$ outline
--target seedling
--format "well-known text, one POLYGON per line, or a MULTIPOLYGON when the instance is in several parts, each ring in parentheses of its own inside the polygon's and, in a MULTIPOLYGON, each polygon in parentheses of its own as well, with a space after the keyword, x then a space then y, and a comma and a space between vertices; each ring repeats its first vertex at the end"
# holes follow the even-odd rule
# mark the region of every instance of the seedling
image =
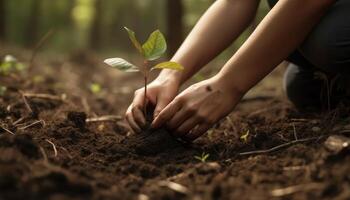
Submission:
POLYGON ((194 156, 194 158, 204 163, 205 163, 208 158, 209 158, 210 154, 208 153, 203 152, 201 155, 202 156, 194 156))
POLYGON ((126 27, 124 27, 128 34, 129 38, 134 46, 138 52, 143 58, 143 64, 138 66, 135 65, 121 58, 109 58, 103 61, 107 64, 112 67, 120 70, 126 72, 141 72, 144 78, 144 108, 143 112, 146 117, 147 99, 147 87, 149 75, 150 71, 157 69, 166 69, 179 70, 183 70, 183 66, 175 62, 168 61, 160 63, 152 67, 149 62, 157 59, 161 57, 165 52, 167 48, 166 41, 163 34, 158 30, 152 32, 146 42, 142 46, 137 39, 134 31, 131 30, 126 27))
POLYGON ((248 129, 245 134, 244 132, 244 134, 240 136, 240 139, 245 143, 247 143, 249 135, 250 135, 250 131, 248 129))
POLYGON ((18 61, 14 56, 10 55, 6 55, 3 60, 3 61, 0 65, 0 74, 7 75, 12 72, 15 71, 22 71, 25 67, 22 63, 18 62, 18 61))

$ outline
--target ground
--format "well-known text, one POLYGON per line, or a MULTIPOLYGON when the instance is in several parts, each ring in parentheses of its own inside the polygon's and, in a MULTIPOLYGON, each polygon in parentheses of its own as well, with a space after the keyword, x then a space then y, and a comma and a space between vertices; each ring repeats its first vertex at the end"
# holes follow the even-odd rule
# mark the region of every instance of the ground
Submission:
MULTIPOLYGON (((156 144, 145 146, 135 146, 135 136, 129 134, 122 119, 120 119, 132 97, 133 90, 143 82, 133 75, 125 75, 103 66, 101 60, 86 52, 77 52, 66 58, 53 57, 46 60, 37 59, 34 65, 29 69, 6 76, 1 76, 0 85, 6 86, 7 90, 0 100, 0 199, 199 199, 345 199, 350 199, 350 158, 348 149, 340 151, 332 151, 326 148, 325 142, 330 136, 337 135, 349 136, 349 125, 348 110, 345 106, 320 114, 303 114, 295 110, 282 93, 281 80, 282 66, 245 97, 236 110, 193 144, 182 144, 168 141, 170 137, 166 137, 167 143, 159 150, 156 144), (88 89, 91 82, 99 82, 102 86, 101 92, 93 93, 88 89), (113 115, 113 121, 93 121, 107 115, 113 115), (207 159, 202 162, 198 158, 206 155, 207 159), (259 152, 276 147, 275 151, 259 152)), ((6 50, 25 61, 26 53, 19 54, 17 50, 6 50)))

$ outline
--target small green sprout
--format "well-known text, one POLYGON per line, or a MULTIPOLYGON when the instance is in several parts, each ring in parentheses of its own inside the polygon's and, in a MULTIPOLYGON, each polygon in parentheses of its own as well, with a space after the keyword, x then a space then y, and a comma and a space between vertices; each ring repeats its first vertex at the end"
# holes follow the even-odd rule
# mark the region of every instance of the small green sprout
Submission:
POLYGON ((249 142, 248 141, 248 138, 250 134, 250 132, 248 129, 245 134, 244 132, 244 134, 240 136, 240 139, 245 143, 249 142))
POLYGON ((3 60, 3 61, 0 65, 0 74, 7 75, 11 72, 16 71, 21 71, 25 69, 25 68, 24 64, 20 63, 14 56, 10 55, 6 55, 3 60))
POLYGON ((194 158, 204 163, 205 163, 208 158, 209 158, 210 154, 208 153, 203 152, 201 155, 202 156, 194 156, 194 158))
POLYGON ((3 86, 0 86, 0 96, 4 96, 6 91, 7 91, 7 87, 3 86))
MULTIPOLYGON (((151 70, 158 69, 164 69, 181 70, 185 69, 181 65, 175 62, 168 61, 160 63, 154 66, 150 66, 149 62, 157 59, 161 57, 165 52, 167 48, 166 41, 162 33, 158 30, 152 32, 146 42, 142 46, 137 39, 134 31, 131 30, 126 27, 124 27, 128 34, 129 38, 134 46, 138 52, 143 58, 143 65, 137 66, 121 58, 109 58, 103 61, 110 66, 126 72, 141 72, 144 78, 144 86, 145 90, 144 99, 145 105, 147 103, 146 99, 147 95, 147 86, 149 74, 151 70)), ((146 105, 144 107, 144 113, 146 116, 146 105)))
POLYGON ((100 84, 96 83, 91 83, 89 88, 90 90, 93 94, 97 94, 101 92, 102 90, 102 86, 100 84))

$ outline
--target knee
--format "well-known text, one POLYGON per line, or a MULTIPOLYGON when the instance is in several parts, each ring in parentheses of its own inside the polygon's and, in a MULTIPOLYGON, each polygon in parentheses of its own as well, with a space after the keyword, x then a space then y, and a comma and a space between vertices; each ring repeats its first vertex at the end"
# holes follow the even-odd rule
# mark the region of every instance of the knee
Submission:
POLYGON ((300 67, 293 64, 290 64, 285 72, 283 86, 287 96, 290 101, 294 104, 297 109, 304 111, 318 110, 321 106, 320 97, 320 93, 322 85, 320 81, 314 79, 314 73, 312 70, 304 69, 300 67))

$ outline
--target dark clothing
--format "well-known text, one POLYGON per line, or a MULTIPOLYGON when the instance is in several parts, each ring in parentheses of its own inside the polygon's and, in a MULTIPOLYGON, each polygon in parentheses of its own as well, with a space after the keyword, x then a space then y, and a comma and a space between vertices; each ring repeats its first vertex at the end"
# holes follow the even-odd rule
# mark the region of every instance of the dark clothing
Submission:
MULTIPOLYGON (((347 85, 348 79, 350 79, 350 0, 338 0, 329 10, 304 41, 301 46, 296 49, 286 60, 291 62, 286 72, 284 80, 284 85, 288 98, 299 108, 304 110, 308 108, 313 108, 317 109, 328 108, 328 104, 334 106, 342 100, 349 96, 346 90, 350 85, 347 85)), ((279 1, 277 0, 267 0, 272 7, 279 1)))

